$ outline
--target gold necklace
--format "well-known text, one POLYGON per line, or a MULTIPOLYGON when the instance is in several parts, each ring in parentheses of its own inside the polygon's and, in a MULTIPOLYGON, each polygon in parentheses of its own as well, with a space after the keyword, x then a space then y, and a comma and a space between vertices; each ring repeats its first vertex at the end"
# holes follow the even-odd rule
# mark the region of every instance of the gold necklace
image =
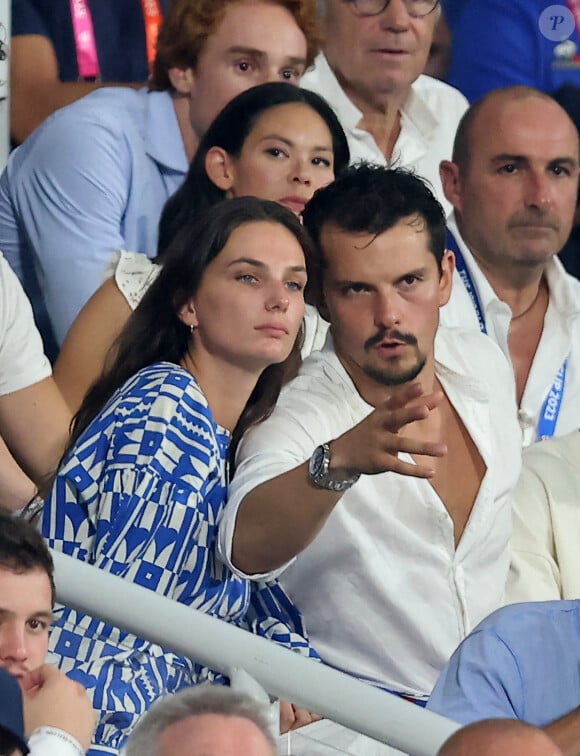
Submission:
POLYGON ((517 320, 521 318, 530 312, 534 307, 538 301, 543 290, 544 286, 543 282, 540 282, 536 295, 530 305, 522 312, 517 315, 512 314, 511 321, 517 320))

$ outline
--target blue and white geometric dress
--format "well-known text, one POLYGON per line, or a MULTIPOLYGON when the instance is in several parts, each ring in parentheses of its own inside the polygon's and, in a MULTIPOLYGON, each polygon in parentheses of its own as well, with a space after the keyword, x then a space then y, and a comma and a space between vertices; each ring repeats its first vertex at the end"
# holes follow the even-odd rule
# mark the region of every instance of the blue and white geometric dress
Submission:
MULTIPOLYGON (((226 497, 228 432, 216 424, 201 389, 189 372, 171 363, 158 363, 141 370, 119 390, 81 436, 59 470, 44 510, 43 532, 51 547, 175 600, 268 637, 309 656, 316 656, 306 641, 300 616, 278 583, 255 583, 234 576, 215 556, 216 527, 226 497)), ((118 753, 136 721, 158 696, 207 680, 223 681, 221 675, 162 648, 67 607, 57 606, 48 659, 86 686, 100 715, 91 755, 118 753)))

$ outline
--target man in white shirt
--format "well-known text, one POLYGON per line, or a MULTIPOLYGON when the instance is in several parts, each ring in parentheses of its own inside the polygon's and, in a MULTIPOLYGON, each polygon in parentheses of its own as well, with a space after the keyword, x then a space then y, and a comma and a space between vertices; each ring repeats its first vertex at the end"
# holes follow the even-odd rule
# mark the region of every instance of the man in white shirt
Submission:
POLYGON ((304 617, 312 643, 326 663, 373 683, 420 700, 427 698, 440 670, 460 641, 480 620, 500 605, 508 569, 511 493, 520 469, 521 443, 507 363, 496 346, 482 335, 438 329, 439 309, 450 295, 454 256, 446 251, 444 213, 422 181, 405 172, 365 165, 352 167, 334 183, 317 193, 305 211, 304 222, 314 239, 322 274, 317 293, 321 313, 330 323, 330 338, 322 351, 305 360, 299 376, 284 390, 271 417, 251 430, 242 441, 220 532, 220 552, 239 574, 278 574, 304 617))
POLYGON ((302 77, 302 85, 323 95, 335 110, 347 134, 352 159, 409 168, 428 180, 447 214, 451 208, 442 191, 438 168, 440 160, 451 157, 453 140, 458 123, 469 103, 459 91, 440 81, 422 74, 428 57, 436 23, 440 15, 439 0, 321 0, 324 29, 323 52, 317 57, 314 68, 302 77))
POLYGON ((5 512, 0 510, 0 667, 18 680, 22 693, 22 703, 29 749, 32 756, 82 756, 90 744, 96 717, 84 686, 69 679, 54 666, 43 664, 48 652, 48 639, 55 594, 52 559, 45 543, 34 527, 23 520, 15 519, 5 512))
POLYGON ((441 324, 485 331, 499 346, 512 364, 524 442, 526 446, 541 438, 564 435, 580 427, 580 282, 566 273, 556 256, 570 234, 577 201, 578 185, 578 132, 565 111, 549 96, 527 87, 511 87, 491 93, 471 108, 458 129, 452 162, 444 161, 441 166, 444 189, 455 210, 449 224, 451 235, 447 244, 456 251, 456 282, 449 304, 442 310, 441 324))

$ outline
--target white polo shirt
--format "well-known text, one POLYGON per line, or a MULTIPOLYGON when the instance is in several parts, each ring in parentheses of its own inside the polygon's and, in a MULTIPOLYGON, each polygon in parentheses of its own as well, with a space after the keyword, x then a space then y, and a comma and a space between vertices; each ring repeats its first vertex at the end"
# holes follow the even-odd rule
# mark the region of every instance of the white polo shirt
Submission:
MULTIPOLYGON (((487 469, 460 543, 455 549, 453 521, 429 481, 390 473, 362 477, 339 501, 318 537, 290 565, 275 572, 304 616, 311 643, 327 664, 376 684, 417 696, 428 696, 441 669, 461 640, 488 614, 501 605, 509 564, 508 546, 511 532, 511 492, 520 472, 521 443, 508 364, 492 341, 479 333, 440 329, 435 344, 436 374, 480 452, 487 469)), ((330 337, 323 350, 306 359, 299 374, 283 391, 272 416, 247 432, 238 453, 238 465, 220 527, 219 546, 222 558, 231 566, 231 545, 237 510, 244 496, 260 484, 307 461, 317 445, 337 437, 366 417, 374 409, 362 399, 335 354, 330 337)))
MULTIPOLYGON (((395 145, 390 165, 412 169, 420 176, 428 180, 448 216, 452 207, 444 195, 439 174, 440 160, 451 159, 454 138, 459 121, 468 106, 468 101, 458 90, 443 82, 422 74, 411 86, 410 93, 401 111, 401 131, 395 145)), ((387 164, 385 156, 369 132, 358 127, 363 114, 345 94, 324 55, 320 53, 316 59, 314 68, 308 71, 301 79, 301 86, 314 91, 325 98, 334 109, 346 133, 351 154, 351 162, 362 160, 383 165, 387 164)))
MULTIPOLYGON (((524 447, 537 441, 537 429, 543 407, 558 372, 567 357, 566 381, 559 414, 555 428, 554 437, 560 437, 580 428, 580 281, 567 273, 558 258, 554 257, 546 266, 546 276, 549 292, 549 302, 544 321, 544 327, 529 374, 518 412, 524 447)), ((511 308, 498 297, 459 233, 453 214, 448 220, 448 226, 457 242, 478 295, 488 334, 500 348, 511 365, 508 339, 511 320, 511 308)), ((441 324, 450 327, 460 327, 479 332, 479 324, 475 308, 459 275, 455 270, 451 297, 448 304, 441 309, 441 324)), ((512 379, 515 387, 515 378, 512 370, 512 379)))
POLYGON ((28 387, 50 376, 52 372, 50 364, 44 353, 41 337, 35 325, 31 306, 16 275, 0 251, 0 397, 28 387))

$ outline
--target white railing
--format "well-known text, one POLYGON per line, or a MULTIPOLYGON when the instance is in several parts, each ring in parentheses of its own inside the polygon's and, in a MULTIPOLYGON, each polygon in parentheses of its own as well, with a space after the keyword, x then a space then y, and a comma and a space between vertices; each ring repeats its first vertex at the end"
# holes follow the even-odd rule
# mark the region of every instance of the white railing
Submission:
POLYGON ((53 552, 58 601, 96 617, 228 675, 232 669, 241 667, 267 691, 279 698, 292 701, 333 721, 415 756, 435 756, 442 743, 460 726, 446 719, 319 663, 305 658, 272 642, 239 629, 221 620, 209 616, 58 552, 53 552))

